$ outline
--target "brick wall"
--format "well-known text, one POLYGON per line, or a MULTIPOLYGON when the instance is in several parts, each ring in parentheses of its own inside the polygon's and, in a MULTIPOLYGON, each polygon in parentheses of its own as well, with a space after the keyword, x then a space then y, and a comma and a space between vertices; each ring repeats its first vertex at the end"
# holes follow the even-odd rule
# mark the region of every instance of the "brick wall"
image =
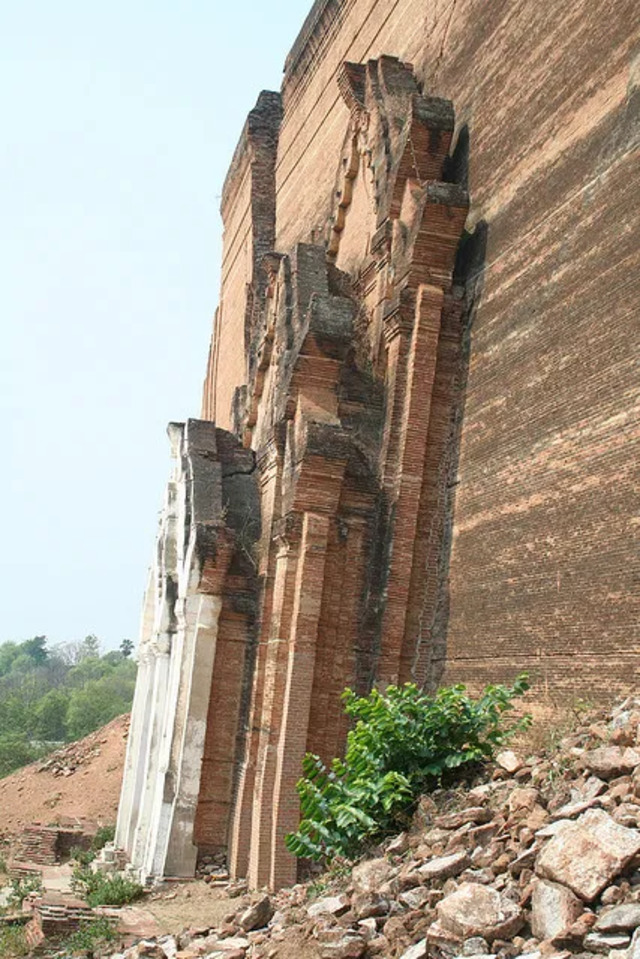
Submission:
MULTIPOLYGON (((287 254, 298 241, 326 243, 347 135, 349 110, 337 87, 342 61, 360 62, 387 52, 412 63, 425 92, 452 100, 457 114, 451 175, 468 187, 471 202, 466 230, 476 230, 476 256, 459 258, 458 279, 466 291, 466 352, 449 381, 459 407, 455 423, 445 411, 439 433, 454 450, 425 471, 420 503, 447 502, 447 515, 440 511, 444 547, 419 538, 412 562, 412 597, 405 642, 432 649, 418 664, 420 678, 458 678, 476 683, 509 678, 520 668, 529 668, 541 692, 565 700, 574 696, 604 697, 623 690, 638 673, 638 560, 634 545, 634 459, 638 451, 638 329, 633 320, 640 284, 638 241, 638 33, 640 10, 631 0, 619 0, 614 13, 604 0, 557 4, 452 0, 326 0, 316 3, 287 63, 282 93, 283 114, 275 164, 275 249, 287 254)), ((236 343, 246 314, 246 283, 251 283, 249 255, 232 271, 229 258, 247 226, 250 187, 241 185, 228 218, 220 330, 217 420, 227 427, 232 388, 247 381, 236 343)), ((358 195, 346 216, 351 235, 369 230, 366 193, 358 195)))

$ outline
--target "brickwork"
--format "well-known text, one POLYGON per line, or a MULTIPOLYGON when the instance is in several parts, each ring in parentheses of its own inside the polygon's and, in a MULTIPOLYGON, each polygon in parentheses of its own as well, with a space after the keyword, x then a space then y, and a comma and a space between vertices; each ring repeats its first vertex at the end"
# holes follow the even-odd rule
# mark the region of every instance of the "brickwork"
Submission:
MULTIPOLYGON (((637 668, 637 561, 631 548, 634 452, 638 441, 637 337, 633 331, 633 303, 638 299, 637 134, 639 72, 635 42, 640 24, 638 6, 624 1, 613 16, 604 0, 560 10, 543 5, 483 5, 471 0, 420 4, 413 0, 382 4, 367 0, 316 3, 286 64, 276 172, 276 248, 285 251, 297 242, 327 237, 328 224, 356 218, 361 225, 343 245, 337 263, 356 275, 368 305, 380 290, 362 262, 362 236, 368 236, 366 191, 358 177, 348 119, 354 104, 340 94, 344 61, 361 64, 388 51, 412 63, 423 92, 451 99, 456 108, 451 174, 467 186, 473 200, 466 228, 485 230, 483 259, 459 277, 469 290, 480 285, 482 294, 461 319, 471 323, 468 370, 452 373, 439 431, 440 441, 456 432, 449 419, 451 397, 465 407, 459 452, 438 475, 426 468, 422 498, 455 506, 455 526, 417 544, 407 634, 408 650, 418 635, 417 675, 443 677, 445 644, 450 677, 476 681, 510 677, 514 660, 529 668, 550 696, 605 696, 622 690, 637 668), (450 557, 443 556, 438 544, 444 534, 453 540, 450 557), (341 212, 334 212, 335 189, 341 190, 341 212), (436 580, 451 569, 446 590, 436 580), (606 665, 607 685, 598 682, 606 665)), ((396 370, 386 364, 386 385, 392 391, 396 370)), ((433 443, 427 442, 427 456, 433 465, 433 443)))
POLYGON ((411 62, 424 90, 453 100, 458 120, 454 143, 470 142, 470 161, 463 174, 472 199, 467 229, 486 221, 487 239, 481 273, 482 294, 474 308, 457 473, 442 473, 438 489, 433 469, 426 469, 423 497, 447 499, 446 484, 455 484, 455 518, 450 559, 419 540, 414 589, 425 593, 425 607, 409 604, 408 648, 418 635, 418 677, 427 676, 429 655, 439 646, 433 676, 443 678, 445 646, 449 678, 476 683, 510 678, 516 668, 529 668, 542 694, 558 700, 611 697, 638 679, 638 560, 633 545, 633 503, 638 491, 631 474, 638 447, 638 338, 632 324, 638 298, 638 164, 638 34, 640 14, 635 4, 580 3, 556 8, 544 3, 487 5, 468 0, 422 4, 409 0, 388 4, 357 2, 318 3, 288 63, 283 90, 284 114, 276 169, 279 249, 319 232, 330 216, 334 171, 326 158, 343 150, 345 108, 334 91, 341 64, 391 52, 411 62), (444 594, 436 579, 444 564, 452 574, 444 594), (305 188, 313 169, 314 189, 305 188))
POLYGON ((26 928, 26 936, 29 946, 37 954, 39 946, 44 948, 44 943, 64 939, 76 932, 81 926, 96 920, 98 917, 91 907, 81 900, 67 896, 51 894, 35 898, 31 905, 33 917, 26 928))
POLYGON ((211 346, 203 399, 203 416, 225 425, 235 387, 246 380, 245 354, 250 336, 254 298, 259 301, 263 293, 261 275, 258 266, 263 256, 275 246, 275 166, 279 127, 281 119, 281 99, 278 93, 263 92, 260 96, 254 110, 249 114, 224 185, 221 210, 224 224, 224 251, 222 267, 222 287, 224 291, 216 316, 215 337, 211 346))
MULTIPOLYGON (((444 678, 478 685, 530 669, 538 699, 609 698, 632 685, 639 671, 637 560, 632 538, 640 395, 632 303, 638 294, 638 114, 640 74, 634 43, 640 24, 638 5, 623 0, 614 17, 604 0, 583 0, 563 10, 549 4, 482 4, 477 0, 316 1, 287 60, 281 93, 262 93, 246 124, 224 188, 222 286, 203 394, 202 415, 216 441, 205 457, 216 476, 201 492, 216 500, 216 537, 207 539, 196 579, 183 593, 187 626, 198 594, 216 598, 216 626, 201 635, 210 669, 201 757, 185 780, 194 831, 175 832, 175 856, 192 841, 207 853, 227 848, 231 874, 274 887, 296 880, 296 865, 282 841, 299 817, 295 785, 305 750, 329 759, 340 751, 347 731, 340 701, 341 690, 411 680, 432 688, 444 678), (242 489, 228 486, 248 456, 242 489)), ((188 742, 187 702, 167 665, 157 661, 149 689, 175 688, 173 742, 188 742)), ((153 753, 155 725, 140 733, 140 749, 153 753)), ((188 510, 175 519, 189 528, 188 510)))
POLYGON ((70 858, 71 848, 82 849, 89 849, 98 826, 89 824, 74 826, 55 825, 47 826, 37 823, 33 823, 25 828, 18 838, 14 850, 14 857, 18 862, 42 865, 51 865, 66 861, 70 858))
MULTIPOLYGON (((347 731, 339 697, 347 684, 365 690, 374 679, 382 684, 412 677, 415 642, 407 627, 412 604, 428 602, 419 582, 414 585, 414 555, 423 530, 436 530, 433 548, 438 552, 444 526, 444 504, 423 492, 428 435, 434 439, 428 453, 437 472, 446 453, 446 437, 435 443, 453 416, 452 370, 460 353, 460 314, 453 292, 453 268, 468 205, 465 189, 440 180, 455 124, 450 102, 421 95, 411 68, 390 56, 364 64, 344 63, 336 85, 348 108, 343 154, 337 165, 335 203, 326 224, 324 243, 297 243, 289 252, 272 251, 262 259, 260 283, 246 294, 253 307, 244 383, 238 385, 232 406, 234 431, 256 452, 261 475, 262 527, 257 560, 262 586, 262 614, 243 764, 239 775, 231 828, 230 863, 233 874, 246 873, 254 887, 296 881, 296 864, 282 842, 299 820, 295 786, 305 751, 315 751, 329 761, 341 748, 347 731), (257 288, 263 292, 261 310, 256 310, 257 288)), ((229 787, 206 777, 218 796, 229 787)), ((230 674, 224 688, 234 690, 230 674)))

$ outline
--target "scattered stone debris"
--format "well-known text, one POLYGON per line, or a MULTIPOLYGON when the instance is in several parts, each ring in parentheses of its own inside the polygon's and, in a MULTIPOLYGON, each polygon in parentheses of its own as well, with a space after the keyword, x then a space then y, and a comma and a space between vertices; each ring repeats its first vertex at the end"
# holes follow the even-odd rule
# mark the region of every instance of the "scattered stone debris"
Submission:
MULTIPOLYGON (((130 716, 122 715, 78 742, 70 744, 40 761, 21 768, 0 780, 0 840, 13 847, 27 827, 33 824, 72 826, 81 828, 114 823, 116 819, 130 716)), ((5 850, 5 858, 11 854, 11 850, 5 850)))
MULTIPOLYGON (((70 744, 61 748, 50 754, 35 767, 37 772, 48 772, 57 777, 67 777, 72 775, 80 768, 90 763, 102 754, 102 748, 107 742, 106 738, 98 738, 101 731, 99 729, 96 734, 92 734, 79 741, 70 744)), ((124 728, 124 737, 128 735, 130 721, 128 716, 124 728)))
POLYGON ((437 959, 513 959, 522 955, 526 959, 640 959, 640 698, 628 700, 608 714, 598 714, 572 733, 552 753, 530 756, 510 749, 469 788, 452 791, 438 790, 420 800, 410 829, 391 839, 343 875, 285 889, 272 896, 248 893, 245 882, 228 883, 229 913, 218 928, 188 931, 176 936, 142 942, 112 957, 120 959, 275 959, 279 956, 326 959, 423 959, 428 956, 437 959))

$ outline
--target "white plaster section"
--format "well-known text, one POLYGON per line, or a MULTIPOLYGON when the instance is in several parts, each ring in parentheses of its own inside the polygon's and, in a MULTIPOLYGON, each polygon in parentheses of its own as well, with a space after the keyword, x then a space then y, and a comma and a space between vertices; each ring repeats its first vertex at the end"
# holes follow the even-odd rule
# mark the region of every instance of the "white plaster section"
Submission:
POLYGON ((221 597, 200 592, 207 549, 215 539, 215 529, 224 525, 221 518, 220 464, 216 461, 215 424, 189 420, 188 424, 171 424, 169 428, 174 466, 161 517, 155 557, 144 600, 139 656, 139 667, 116 831, 116 844, 127 852, 132 870, 144 881, 159 876, 193 876, 198 851, 193 842, 193 827, 199 790, 221 597))

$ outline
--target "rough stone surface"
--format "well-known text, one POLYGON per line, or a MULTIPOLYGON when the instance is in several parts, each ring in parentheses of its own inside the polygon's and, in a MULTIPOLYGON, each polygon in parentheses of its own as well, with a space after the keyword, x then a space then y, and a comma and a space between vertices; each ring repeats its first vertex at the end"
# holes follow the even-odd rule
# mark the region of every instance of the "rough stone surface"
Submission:
POLYGON ((318 900, 310 905, 307 910, 308 916, 315 917, 325 914, 336 915, 340 915, 348 909, 348 904, 342 896, 333 896, 318 900))
POLYGON ((496 755, 496 764, 509 773, 513 774, 523 767, 522 761, 513 750, 503 750, 496 755))
POLYGON ((636 831, 620 826, 606 813, 600 810, 589 810, 578 820, 564 828, 552 838, 537 860, 536 871, 540 876, 560 883, 568 887, 583 900, 589 902, 597 896, 640 850, 640 834, 636 831))
POLYGON ((444 879, 458 875, 466 869, 470 864, 470 859, 466 851, 459 851, 450 855, 433 859, 422 866, 417 870, 422 880, 427 882, 439 879, 444 879))
POLYGON ((491 943, 494 939, 511 937, 517 933, 524 923, 522 911, 517 904, 503 897, 497 890, 473 883, 464 882, 458 889, 440 902, 437 907, 438 920, 443 928, 462 939, 479 936, 491 943))
POLYGON ((594 932, 588 934, 584 940, 584 946, 586 950, 596 953, 607 955, 613 950, 620 950, 629 946, 630 942, 630 937, 623 934, 594 932))
POLYGON ((320 948, 320 954, 323 959, 359 959, 366 951, 366 942, 362 937, 350 935, 348 935, 333 943, 323 944, 320 948))
POLYGON ((269 896, 264 896, 257 902, 249 907, 241 916, 239 922, 241 928, 247 932, 266 926, 274 913, 274 909, 269 896))
POLYGON ((596 776, 606 780, 633 772, 635 768, 640 765, 640 750, 632 748, 625 748, 618 746, 603 746, 586 754, 584 758, 585 767, 596 776))
MULTIPOLYGON (((632 860, 588 905, 567 887, 534 874, 548 842, 537 836, 530 821, 539 809, 551 816, 594 789, 593 780, 586 779, 582 757, 595 740, 606 743, 615 738, 625 742, 637 736, 635 708, 640 702, 631 698, 607 713, 588 714, 553 750, 529 757, 520 779, 504 779, 502 766, 487 766, 470 789, 437 789, 419 802, 407 830, 407 848, 402 857, 364 859, 345 876, 334 870, 306 885, 299 883, 272 896, 275 912, 267 927, 239 938, 240 922, 249 902, 228 898, 230 912, 216 929, 193 930, 180 936, 178 959, 195 959, 204 955, 275 959, 275 955, 297 955, 346 957, 361 953, 368 958, 399 959, 412 948, 425 950, 424 938, 430 955, 471 959, 566 959, 606 955, 607 959, 638 959, 636 945, 630 945, 640 918, 640 856, 632 860), (471 863, 460 875, 444 877, 439 869, 428 879, 420 874, 425 865, 452 859, 459 865, 467 855, 471 863), (491 817, 487 824, 459 823, 453 813, 462 812, 478 801, 484 801, 491 817), (441 809, 448 810, 450 828, 432 826, 441 809), (314 899, 318 881, 327 885, 325 895, 314 899)), ((630 803, 634 777, 624 776, 594 785, 604 808, 613 814, 630 803)), ((551 829, 549 839, 589 821, 594 809, 579 820, 567 819, 559 833, 551 829)), ((116 959, 135 959, 135 951, 128 951, 116 959)), ((640 831, 634 826, 625 833, 639 838, 640 831)), ((231 883, 226 895, 240 891, 231 883)), ((165 947, 164 938, 150 944, 165 947)))
POLYGON ((428 949, 426 938, 419 941, 410 947, 406 951, 402 953, 401 959, 425 959, 428 955, 428 949))
POLYGON ((385 858, 380 858, 362 862, 353 868, 352 873, 352 880, 354 888, 357 893, 362 893, 369 894, 378 892, 383 885, 389 880, 394 873, 394 868, 385 858))
POLYGON ((476 956, 487 955, 490 951, 487 941, 481 937, 476 936, 468 939, 462 944, 461 953, 462 956, 476 956))
POLYGON ((640 926, 640 902, 617 905, 601 913, 596 922, 594 928, 597 931, 606 933, 611 932, 632 931, 640 926))
POLYGON ((583 912, 583 902, 567 888, 556 883, 539 880, 534 883, 533 888, 531 906, 531 927, 532 933, 536 938, 541 940, 552 939, 564 932, 583 912))
POLYGON ((485 807, 472 807, 438 817, 435 821, 435 826, 447 829, 456 829, 470 823, 478 824, 487 823, 491 817, 491 813, 489 809, 485 807))

